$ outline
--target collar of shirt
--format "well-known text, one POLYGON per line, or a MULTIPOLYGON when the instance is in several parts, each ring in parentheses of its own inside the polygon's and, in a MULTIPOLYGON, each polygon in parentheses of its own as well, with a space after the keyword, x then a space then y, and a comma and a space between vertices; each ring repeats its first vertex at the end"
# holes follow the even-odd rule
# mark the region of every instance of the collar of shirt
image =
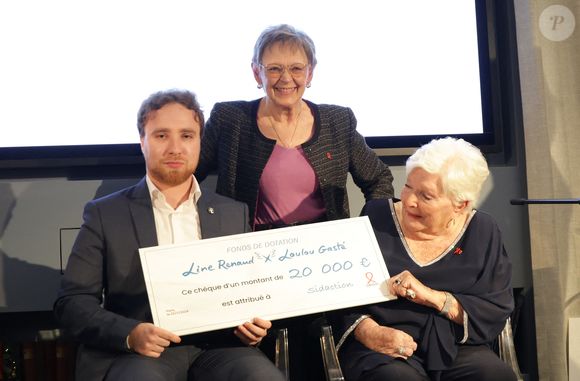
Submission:
POLYGON ((154 208, 159 206, 155 204, 159 204, 165 208, 169 208, 170 210, 175 211, 179 210, 184 204, 188 204, 188 206, 197 205, 197 203, 202 194, 200 186, 195 177, 192 175, 193 180, 191 189, 187 200, 183 203, 176 209, 174 209, 167 203, 164 195, 154 184, 149 176, 150 175, 146 175, 146 181, 152 202, 154 208))
POLYGON ((159 245, 181 243, 197 240, 202 238, 199 216, 197 209, 197 202, 201 196, 201 190, 197 181, 194 176, 190 193, 187 200, 174 209, 167 203, 164 194, 156 187, 147 175, 146 180, 151 198, 153 209, 158 242, 159 245))

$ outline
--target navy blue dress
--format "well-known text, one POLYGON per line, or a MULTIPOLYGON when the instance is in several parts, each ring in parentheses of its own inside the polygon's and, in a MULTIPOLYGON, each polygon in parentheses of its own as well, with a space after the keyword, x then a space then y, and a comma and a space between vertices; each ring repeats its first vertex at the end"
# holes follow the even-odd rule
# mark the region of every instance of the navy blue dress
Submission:
MULTIPOLYGON (((447 291, 454 295, 467 314, 466 333, 463 325, 459 325, 438 314, 435 309, 417 304, 403 298, 378 304, 359 307, 330 314, 338 341, 350 326, 363 314, 370 315, 378 324, 402 330, 412 336, 419 346, 408 362, 422 374, 432 374, 447 368, 453 363, 460 345, 479 345, 492 342, 498 336, 514 306, 511 282, 511 263, 504 248, 501 233, 496 223, 489 215, 475 210, 456 242, 445 252, 429 264, 419 265, 408 252, 398 226, 393 206, 398 200, 387 200, 372 200, 365 205, 362 214, 369 217, 390 274, 395 275, 407 269, 422 283, 436 290, 447 291)), ((393 361, 392 357, 372 351, 357 341, 351 332, 339 350, 339 356, 346 378, 356 380, 365 371, 393 361)))

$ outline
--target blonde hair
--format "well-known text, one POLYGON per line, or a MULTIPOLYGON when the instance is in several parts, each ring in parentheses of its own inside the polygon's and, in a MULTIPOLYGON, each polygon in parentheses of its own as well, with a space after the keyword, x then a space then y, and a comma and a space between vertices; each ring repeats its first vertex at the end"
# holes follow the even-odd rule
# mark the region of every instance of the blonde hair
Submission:
POLYGON ((436 174, 440 176, 444 193, 457 205, 467 201, 468 210, 472 209, 477 201, 483 184, 489 175, 489 170, 486 160, 480 150, 476 147, 462 139, 447 137, 439 139, 435 139, 419 148, 406 162, 406 176, 415 168, 420 168, 432 174, 436 174))

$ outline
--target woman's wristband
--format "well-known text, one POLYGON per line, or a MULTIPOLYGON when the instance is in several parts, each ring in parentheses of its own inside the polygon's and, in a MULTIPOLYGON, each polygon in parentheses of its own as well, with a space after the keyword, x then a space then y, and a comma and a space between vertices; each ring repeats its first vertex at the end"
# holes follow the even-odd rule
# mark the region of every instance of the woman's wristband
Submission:
POLYGON ((133 352, 133 351, 129 343, 129 336, 131 335, 127 335, 126 337, 125 344, 125 348, 127 352, 133 352))
POLYGON ((445 300, 444 304, 442 308, 439 312, 439 314, 447 318, 449 318, 449 313, 452 303, 453 296, 448 292, 446 291, 444 292, 445 296, 445 300))

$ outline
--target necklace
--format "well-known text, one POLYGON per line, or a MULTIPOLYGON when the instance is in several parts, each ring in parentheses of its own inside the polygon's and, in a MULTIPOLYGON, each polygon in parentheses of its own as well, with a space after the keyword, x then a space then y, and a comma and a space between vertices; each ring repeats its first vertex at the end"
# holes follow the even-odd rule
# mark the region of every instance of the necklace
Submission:
POLYGON ((302 103, 300 106, 300 110, 297 116, 294 124, 294 128, 289 142, 285 143, 280 136, 276 128, 272 119, 270 119, 270 125, 276 136, 277 136, 278 140, 282 145, 283 146, 287 148, 293 148, 292 142, 294 141, 294 137, 296 133, 297 129, 300 119, 302 111, 302 103))

